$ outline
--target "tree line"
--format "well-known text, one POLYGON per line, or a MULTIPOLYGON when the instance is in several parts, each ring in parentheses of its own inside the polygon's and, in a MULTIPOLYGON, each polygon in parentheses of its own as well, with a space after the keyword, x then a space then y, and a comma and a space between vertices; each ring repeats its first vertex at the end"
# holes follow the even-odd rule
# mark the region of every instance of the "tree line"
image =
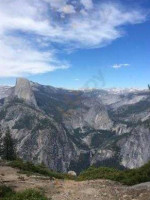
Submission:
POLYGON ((0 132, 0 158, 4 160, 10 160, 8 161, 15 160, 17 156, 16 155, 16 148, 15 141, 12 137, 10 131, 10 130, 11 129, 7 128, 6 132, 3 137, 2 132, 0 132))

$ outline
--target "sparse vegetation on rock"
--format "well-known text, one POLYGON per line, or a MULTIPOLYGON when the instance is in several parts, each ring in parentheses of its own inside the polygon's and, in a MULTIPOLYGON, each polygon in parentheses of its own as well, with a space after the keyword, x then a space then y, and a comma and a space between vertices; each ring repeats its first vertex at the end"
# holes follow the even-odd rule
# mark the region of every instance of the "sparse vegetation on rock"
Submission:
POLYGON ((29 175, 34 174, 38 174, 42 175, 47 176, 50 178, 63 179, 74 179, 74 177, 68 174, 63 173, 59 173, 49 169, 44 166, 43 164, 39 165, 34 165, 33 163, 29 162, 25 162, 20 159, 13 161, 9 163, 9 166, 20 169, 22 173, 25 173, 29 175))
POLYGON ((11 188, 4 185, 3 185, 1 186, 0 187, 0 199, 3 200, 51 200, 47 198, 46 199, 45 195, 38 191, 37 190, 29 189, 22 192, 14 192, 11 188))
POLYGON ((99 168, 91 167, 88 169, 84 171, 79 175, 78 179, 79 181, 88 180, 103 179, 107 179, 120 182, 126 185, 133 185, 141 183, 150 181, 150 162, 148 162, 148 163, 141 167, 136 169, 122 170, 118 170, 114 168, 100 167, 99 168))

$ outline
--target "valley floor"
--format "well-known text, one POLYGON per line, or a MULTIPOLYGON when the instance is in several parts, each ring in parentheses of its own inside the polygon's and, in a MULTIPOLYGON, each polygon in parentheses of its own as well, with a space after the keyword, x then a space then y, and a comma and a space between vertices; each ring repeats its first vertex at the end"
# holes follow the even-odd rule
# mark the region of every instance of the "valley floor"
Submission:
POLYGON ((80 182, 65 180, 66 181, 60 180, 50 180, 49 178, 42 176, 29 176, 22 174, 18 173, 18 170, 13 168, 4 166, 0 166, 0 184, 3 183, 14 188, 14 190, 19 191, 26 190, 24 189, 34 188, 43 191, 46 195, 48 197, 52 197, 52 200, 150 200, 150 183, 146 183, 130 187, 124 186, 118 183, 112 181, 102 180, 86 181, 80 182))

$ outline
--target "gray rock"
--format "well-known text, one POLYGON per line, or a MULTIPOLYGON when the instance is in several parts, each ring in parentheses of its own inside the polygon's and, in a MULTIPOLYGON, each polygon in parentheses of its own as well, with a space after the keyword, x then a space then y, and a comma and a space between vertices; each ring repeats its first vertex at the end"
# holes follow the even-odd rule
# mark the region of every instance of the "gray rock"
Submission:
POLYGON ((74 176, 78 176, 77 175, 75 171, 68 171, 68 175, 74 176))
POLYGON ((45 86, 31 82, 23 78, 17 79, 15 87, 5 87, 0 89, 0 128, 4 135, 8 125, 13 136, 17 141, 17 151, 20 157, 27 161, 31 161, 35 163, 45 163, 45 165, 54 170, 66 172, 69 171, 74 171, 78 172, 91 165, 122 165, 128 168, 133 168, 138 167, 150 160, 150 132, 147 124, 150 124, 150 93, 146 90, 137 91, 139 90, 110 91, 106 90, 74 91, 48 86, 45 86), (24 101, 17 101, 21 99, 24 101))
POLYGON ((26 79, 22 78, 18 78, 16 81, 16 83, 14 95, 18 97, 19 99, 23 99, 26 102, 30 104, 32 104, 36 106, 37 106, 36 100, 30 84, 30 83, 31 82, 26 79))

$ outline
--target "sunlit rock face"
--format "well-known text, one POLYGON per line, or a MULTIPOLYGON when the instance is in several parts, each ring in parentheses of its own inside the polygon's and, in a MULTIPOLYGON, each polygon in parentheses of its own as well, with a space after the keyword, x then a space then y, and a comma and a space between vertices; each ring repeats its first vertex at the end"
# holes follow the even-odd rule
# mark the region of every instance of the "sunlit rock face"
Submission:
POLYGON ((17 140, 17 151, 19 156, 25 160, 37 163, 43 163, 50 168, 55 170, 64 172, 71 171, 79 172, 91 165, 102 166, 107 166, 133 168, 138 167, 150 160, 150 93, 146 90, 97 90, 75 91, 62 89, 49 86, 44 86, 27 80, 23 78, 17 79, 15 87, 0 87, 0 128, 2 133, 5 134, 5 130, 9 126, 13 137, 17 140))
POLYGON ((35 97, 30 84, 30 83, 31 82, 26 79, 22 78, 18 78, 16 81, 15 92, 14 91, 15 96, 19 98, 19 99, 23 99, 25 102, 35 105, 37 105, 35 97))
POLYGON ((138 167, 144 165, 149 159, 150 161, 150 132, 149 128, 147 128, 143 126, 137 126, 132 132, 132 134, 128 138, 124 140, 124 144, 121 149, 122 161, 122 165, 128 168, 133 168, 138 167))

